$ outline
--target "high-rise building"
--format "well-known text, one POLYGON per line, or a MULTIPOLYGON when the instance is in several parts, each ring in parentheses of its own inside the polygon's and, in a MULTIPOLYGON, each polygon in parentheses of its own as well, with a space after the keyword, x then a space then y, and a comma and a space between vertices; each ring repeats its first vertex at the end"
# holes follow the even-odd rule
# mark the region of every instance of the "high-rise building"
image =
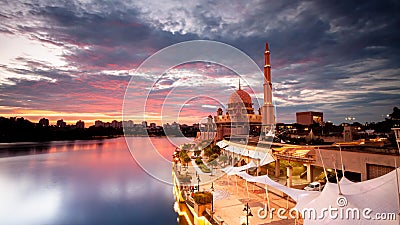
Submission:
POLYGON ((124 127, 126 128, 130 128, 134 127, 134 122, 131 120, 127 121, 124 121, 122 122, 124 127))
POLYGON ((104 127, 104 123, 102 121, 98 120, 96 120, 95 123, 95 127, 104 127))
POLYGON ((48 127, 49 125, 49 120, 45 118, 41 118, 38 123, 40 125, 38 126, 48 127))
POLYGON ((81 129, 83 129, 85 126, 84 121, 79 120, 79 121, 76 122, 76 128, 81 129))
POLYGON ((57 127, 64 128, 66 127, 66 122, 63 121, 63 119, 57 120, 57 124, 56 122, 57 127))
POLYGON ((322 124, 323 122, 323 113, 321 112, 317 112, 309 111, 307 112, 296 112, 296 123, 303 125, 322 124))
POLYGON ((142 123, 141 123, 143 128, 146 128, 147 126, 147 121, 142 121, 142 123))

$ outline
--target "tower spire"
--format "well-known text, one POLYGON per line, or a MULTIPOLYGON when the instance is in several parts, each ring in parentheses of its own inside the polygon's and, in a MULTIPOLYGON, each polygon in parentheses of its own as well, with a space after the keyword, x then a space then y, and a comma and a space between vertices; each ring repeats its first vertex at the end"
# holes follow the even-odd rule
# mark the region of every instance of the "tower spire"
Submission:
POLYGON ((239 90, 241 90, 240 77, 239 79, 239 90))
POLYGON ((272 100, 272 90, 271 75, 270 54, 268 42, 266 42, 264 56, 264 85, 263 83, 264 89, 264 103, 262 109, 262 126, 263 128, 262 133, 266 134, 272 132, 274 128, 275 122, 274 108, 272 100))

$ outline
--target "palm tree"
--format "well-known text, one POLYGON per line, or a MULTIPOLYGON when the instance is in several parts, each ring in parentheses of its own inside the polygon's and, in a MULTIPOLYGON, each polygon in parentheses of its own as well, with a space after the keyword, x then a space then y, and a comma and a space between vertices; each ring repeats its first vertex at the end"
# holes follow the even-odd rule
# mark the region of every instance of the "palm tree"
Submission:
POLYGON ((211 175, 213 175, 213 173, 214 167, 218 165, 217 161, 218 160, 214 159, 208 163, 210 164, 208 165, 211 165, 211 170, 212 168, 211 175))
POLYGON ((183 158, 183 163, 187 164, 186 165, 186 167, 188 167, 188 163, 192 161, 191 160, 190 157, 186 154, 183 158))
POLYGON ((226 164, 226 163, 228 160, 228 156, 224 155, 221 155, 219 158, 219 160, 223 162, 224 164, 224 168, 226 164))
POLYGON ((215 155, 216 154, 220 155, 221 154, 221 150, 219 146, 216 145, 212 147, 212 151, 215 155))
POLYGON ((210 157, 213 153, 213 152, 210 146, 206 146, 208 147, 204 148, 204 155, 208 157, 210 157))

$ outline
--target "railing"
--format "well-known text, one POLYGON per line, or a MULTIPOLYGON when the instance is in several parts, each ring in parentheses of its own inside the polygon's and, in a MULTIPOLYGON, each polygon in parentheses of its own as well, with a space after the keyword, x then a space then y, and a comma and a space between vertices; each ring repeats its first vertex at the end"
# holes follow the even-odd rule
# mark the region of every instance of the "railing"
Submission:
POLYGON ((214 214, 208 209, 206 209, 203 214, 204 217, 213 225, 227 225, 219 216, 215 216, 211 215, 214 214))
POLYGON ((193 208, 194 208, 194 201, 192 201, 189 197, 188 199, 188 195, 185 190, 184 192, 183 190, 182 195, 182 196, 186 203, 193 208))
POLYGON ((278 158, 288 160, 294 160, 304 162, 311 163, 316 161, 312 156, 304 157, 296 156, 288 154, 284 154, 274 153, 278 158))

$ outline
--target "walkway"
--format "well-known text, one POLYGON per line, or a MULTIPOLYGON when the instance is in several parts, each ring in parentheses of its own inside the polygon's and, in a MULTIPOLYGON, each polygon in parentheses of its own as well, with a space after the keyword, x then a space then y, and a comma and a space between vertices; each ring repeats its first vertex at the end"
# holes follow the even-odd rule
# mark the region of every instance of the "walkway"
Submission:
MULTIPOLYGON (((241 219, 243 219, 246 214, 243 210, 245 204, 249 203, 253 217, 249 217, 249 223, 253 225, 254 224, 262 225, 267 224, 274 224, 278 225, 282 224, 295 224, 294 219, 287 219, 283 220, 277 217, 276 211, 273 215, 272 221, 269 217, 263 219, 258 216, 258 212, 267 205, 267 200, 265 198, 265 190, 248 182, 249 196, 248 196, 246 189, 246 183, 242 178, 237 178, 238 184, 238 191, 236 188, 235 178, 231 177, 228 184, 227 176, 223 177, 214 183, 214 187, 217 193, 221 190, 230 194, 225 198, 219 198, 217 195, 214 199, 214 216, 217 216, 221 218, 229 225, 240 224, 241 219)), ((293 208, 295 204, 286 199, 270 193, 269 195, 270 203, 270 207, 277 210, 280 208, 293 208)), ((296 224, 303 224, 297 221, 296 224)))
MULTIPOLYGON (((240 222, 244 217, 245 213, 243 210, 245 204, 249 203, 253 217, 248 217, 251 225, 259 224, 257 225, 272 224, 278 225, 295 224, 293 219, 283 219, 278 218, 277 213, 273 213, 272 219, 269 218, 263 219, 258 216, 258 212, 268 203, 265 197, 265 189, 251 183, 247 183, 249 192, 247 194, 246 181, 239 177, 230 176, 228 182, 228 177, 219 169, 214 170, 215 175, 210 177, 210 173, 202 173, 193 160, 191 165, 189 165, 188 172, 192 177, 192 185, 197 187, 198 180, 197 182, 196 171, 200 179, 200 191, 209 190, 213 184, 214 190, 214 209, 215 213, 214 216, 221 218, 228 225, 234 225, 241 224, 240 222), (235 181, 237 178, 237 187, 235 181)), ((269 195, 270 203, 270 207, 277 209, 281 208, 290 209, 294 207, 295 203, 289 201, 285 198, 280 197, 271 193, 269 195)), ((297 221, 296 224, 303 224, 297 221)))

